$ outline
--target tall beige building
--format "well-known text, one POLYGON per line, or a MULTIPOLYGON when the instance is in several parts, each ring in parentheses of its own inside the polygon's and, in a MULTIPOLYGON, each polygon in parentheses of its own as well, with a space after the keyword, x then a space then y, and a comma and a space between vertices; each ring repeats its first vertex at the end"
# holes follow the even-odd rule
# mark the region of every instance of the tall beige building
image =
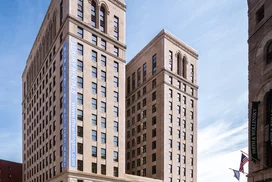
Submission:
POLYGON ((248 36, 249 36, 248 41, 249 60, 248 69, 248 81, 249 101, 248 105, 249 111, 249 155, 250 160, 249 163, 249 167, 248 182, 257 182, 272 181, 272 114, 272 60, 272 32, 271 28, 272 22, 272 0, 247 0, 248 4, 248 21, 249 25, 248 36))
POLYGON ((198 98, 197 73, 197 63, 198 55, 196 51, 165 30, 163 30, 129 62, 126 67, 126 156, 127 160, 126 165, 126 171, 130 174, 152 178, 159 179, 165 182, 196 182, 197 166, 197 103, 198 98))
POLYGON ((26 63, 25 69, 22 76, 23 90, 22 98, 23 138, 23 182, 40 182, 49 181, 64 182, 69 181, 74 182, 107 181, 134 181, 135 177, 125 174, 125 96, 125 79, 126 27, 125 23, 126 7, 123 0, 52 0, 26 63))

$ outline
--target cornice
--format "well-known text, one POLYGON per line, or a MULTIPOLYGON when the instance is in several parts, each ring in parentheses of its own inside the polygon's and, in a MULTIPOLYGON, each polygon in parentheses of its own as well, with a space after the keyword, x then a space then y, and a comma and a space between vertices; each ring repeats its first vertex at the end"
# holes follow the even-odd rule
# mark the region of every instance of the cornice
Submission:
POLYGON ((126 11, 126 5, 118 0, 109 0, 109 1, 121 9, 125 11, 126 11))

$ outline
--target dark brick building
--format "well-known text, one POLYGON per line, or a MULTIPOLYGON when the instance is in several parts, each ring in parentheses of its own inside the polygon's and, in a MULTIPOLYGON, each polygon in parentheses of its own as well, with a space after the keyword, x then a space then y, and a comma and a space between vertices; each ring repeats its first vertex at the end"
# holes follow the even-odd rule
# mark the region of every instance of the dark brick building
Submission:
POLYGON ((2 160, 0 160, 0 182, 22 182, 22 164, 20 163, 13 162, 2 160))

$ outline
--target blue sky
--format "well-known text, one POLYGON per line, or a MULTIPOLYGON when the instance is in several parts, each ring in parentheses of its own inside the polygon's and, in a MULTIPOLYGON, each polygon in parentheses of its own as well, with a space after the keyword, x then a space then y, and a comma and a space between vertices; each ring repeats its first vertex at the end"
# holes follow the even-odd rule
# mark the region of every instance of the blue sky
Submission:
MULTIPOLYGON (((127 8, 127 62, 138 52, 163 28, 169 31, 199 52, 198 73, 199 94, 198 113, 198 181, 203 182, 207 181, 234 182, 233 174, 228 168, 238 168, 240 157, 239 149, 247 150, 247 28, 247 6, 246 1, 228 0, 147 0, 140 2, 136 0, 126 0, 127 8)), ((0 158, 21 162, 21 76, 28 55, 36 36, 50 1, 46 0, 14 0, 2 2, 0 9, 0 36, 0 59, 1 63, 0 80, 1 84, 0 89, 0 158)), ((241 182, 246 181, 243 176, 241 182)))

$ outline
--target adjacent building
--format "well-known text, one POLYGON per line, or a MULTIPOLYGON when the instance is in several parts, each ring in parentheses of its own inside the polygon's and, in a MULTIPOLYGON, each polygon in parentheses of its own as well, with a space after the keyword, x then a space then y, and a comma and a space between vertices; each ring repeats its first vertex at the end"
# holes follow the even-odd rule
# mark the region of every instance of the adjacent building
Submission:
POLYGON ((250 158, 249 167, 248 182, 253 182, 272 181, 272 116, 272 79, 272 37, 272 0, 248 0, 248 13, 249 33, 248 44, 249 56, 248 73, 249 71, 248 79, 249 83, 248 87, 249 93, 249 101, 248 105, 249 109, 249 154, 250 158))
POLYGON ((197 102, 198 98, 197 73, 197 65, 198 55, 196 51, 164 29, 159 34, 148 43, 126 66, 126 165, 126 169, 127 173, 135 175, 158 179, 169 182, 196 182, 197 164, 197 102))
POLYGON ((22 163, 18 163, 4 160, 0 160, 0 182, 22 182, 22 163))

